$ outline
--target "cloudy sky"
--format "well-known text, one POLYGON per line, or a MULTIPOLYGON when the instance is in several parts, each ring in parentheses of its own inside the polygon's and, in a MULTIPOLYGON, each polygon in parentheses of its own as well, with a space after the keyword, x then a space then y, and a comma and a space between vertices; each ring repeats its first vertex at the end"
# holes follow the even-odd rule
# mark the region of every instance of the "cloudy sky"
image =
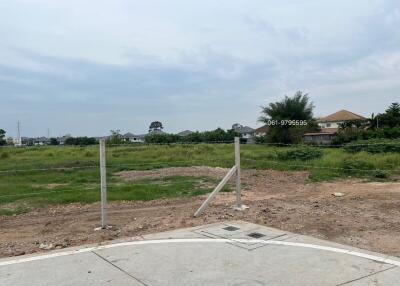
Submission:
POLYGON ((213 129, 217 127, 229 128, 235 122, 256 127, 261 105, 278 100, 299 90, 309 93, 315 105, 315 115, 320 117, 344 108, 368 116, 373 112, 382 112, 391 102, 400 101, 400 0, 288 0, 284 1, 272 0, 167 0, 84 0, 0 0, 0 126, 13 136, 16 132, 16 121, 21 120, 23 136, 46 136, 48 127, 52 136, 68 133, 75 135, 107 135, 110 129, 119 129, 123 132, 145 133, 152 120, 163 121, 166 131, 175 132, 187 129, 198 130, 213 129))

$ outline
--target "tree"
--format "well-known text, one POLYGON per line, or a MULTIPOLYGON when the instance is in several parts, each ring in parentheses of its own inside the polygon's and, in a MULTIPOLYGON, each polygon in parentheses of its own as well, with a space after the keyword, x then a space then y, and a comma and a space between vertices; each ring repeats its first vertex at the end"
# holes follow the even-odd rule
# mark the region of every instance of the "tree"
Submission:
POLYGON ((97 144, 97 140, 95 138, 91 137, 70 137, 66 139, 64 144, 67 145, 75 145, 79 146, 88 145, 93 145, 97 144))
POLYGON ((282 101, 271 103, 268 106, 262 107, 262 115, 259 120, 270 127, 267 137, 268 142, 281 143, 295 143, 300 142, 303 134, 309 131, 317 131, 319 128, 313 116, 313 111, 314 105, 310 100, 308 94, 303 94, 300 90, 291 97, 285 96, 282 101), (294 122, 288 122, 287 120, 292 121, 294 122))
POLYGON ((50 138, 50 145, 59 145, 59 140, 58 142, 57 138, 50 138))
POLYGON ((398 103, 392 103, 389 107, 383 114, 379 114, 378 117, 379 127, 389 127, 391 128, 400 126, 400 104, 398 103))
POLYGON ((2 129, 0 129, 0 146, 6 145, 5 134, 6 136, 6 131, 2 129))
POLYGON ((162 131, 163 127, 162 123, 158 121, 155 121, 151 122, 151 123, 149 127, 149 133, 151 133, 157 131, 162 131))
POLYGON ((120 130, 111 130, 110 129, 111 135, 108 140, 108 143, 111 144, 122 144, 124 142, 122 138, 122 135, 120 134, 120 130))

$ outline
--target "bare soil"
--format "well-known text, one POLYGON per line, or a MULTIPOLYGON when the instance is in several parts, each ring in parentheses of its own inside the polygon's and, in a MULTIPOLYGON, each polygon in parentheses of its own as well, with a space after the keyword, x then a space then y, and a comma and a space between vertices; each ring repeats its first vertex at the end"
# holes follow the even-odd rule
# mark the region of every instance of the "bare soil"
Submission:
MULTIPOLYGON (((400 257, 400 182, 364 182, 359 179, 349 179, 331 182, 308 183, 308 172, 284 172, 268 170, 242 170, 243 192, 243 202, 251 208, 244 212, 233 211, 230 207, 234 202, 234 193, 221 193, 201 217, 194 218, 193 214, 206 197, 199 197, 157 200, 146 202, 114 202, 109 204, 109 221, 113 228, 109 230, 93 231, 99 225, 100 215, 99 203, 83 205, 79 204, 63 205, 37 209, 29 213, 10 217, 0 217, 0 257, 12 256, 91 243, 103 243, 112 239, 139 237, 145 234, 227 220, 243 220, 298 233, 312 236, 400 257), (333 196, 335 192, 344 193, 341 197, 333 196)), ((222 178, 228 169, 204 167, 191 167, 189 168, 170 168, 147 171, 127 171, 116 174, 123 180, 131 180, 179 175, 222 178)))

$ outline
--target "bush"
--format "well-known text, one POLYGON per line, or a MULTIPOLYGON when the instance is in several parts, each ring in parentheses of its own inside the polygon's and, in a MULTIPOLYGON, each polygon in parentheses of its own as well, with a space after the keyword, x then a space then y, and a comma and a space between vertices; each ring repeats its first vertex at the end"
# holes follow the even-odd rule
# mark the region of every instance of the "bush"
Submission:
POLYGON ((311 160, 316 159, 321 157, 323 153, 322 150, 314 148, 294 148, 287 150, 283 151, 279 151, 277 154, 277 158, 280 160, 311 160))
POLYGON ((93 157, 94 155, 94 153, 89 151, 86 151, 84 155, 86 157, 93 157))
POLYGON ((70 137, 65 140, 65 145, 74 145, 78 146, 89 145, 94 145, 98 143, 96 139, 92 137, 70 137))
POLYGON ((373 140, 362 140, 356 141, 352 143, 347 144, 344 148, 347 152, 354 153, 363 151, 371 153, 380 153, 395 152, 399 153, 400 151, 400 140, 375 139, 373 140))
POLYGON ((10 157, 9 153, 3 152, 2 154, 1 152, 0 158, 2 159, 6 159, 10 157))
POLYGON ((390 173, 388 171, 380 170, 376 170, 373 174, 372 173, 373 177, 383 179, 389 178, 390 177, 390 173))
POLYGON ((375 165, 371 162, 356 158, 347 158, 343 160, 342 166, 345 174, 360 174, 364 175, 368 174, 369 171, 362 171, 365 170, 373 170, 375 165))
POLYGON ((340 145, 348 143, 355 141, 365 140, 378 139, 396 139, 400 138, 400 127, 389 128, 387 126, 386 128, 371 130, 359 130, 355 132, 354 131, 346 132, 341 132, 330 142, 334 145, 340 145))

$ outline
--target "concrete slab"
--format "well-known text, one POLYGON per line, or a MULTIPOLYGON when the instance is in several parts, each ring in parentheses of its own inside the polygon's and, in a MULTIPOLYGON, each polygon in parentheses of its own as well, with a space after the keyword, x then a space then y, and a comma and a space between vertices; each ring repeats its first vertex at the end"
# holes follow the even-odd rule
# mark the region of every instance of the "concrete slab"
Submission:
POLYGON ((38 285, 45 286, 52 286, 56 285, 60 286, 69 285, 119 285, 123 286, 128 285, 144 285, 134 280, 127 274, 122 272, 90 251, 86 253, 79 253, 72 255, 56 257, 29 262, 21 263, 0 267, 0 285, 5 286, 28 285, 34 286, 38 285))
POLYGON ((244 222, 234 221, 149 235, 138 241, 126 241, 104 246, 84 248, 66 252, 57 252, 40 255, 0 260, 0 285, 147 285, 151 286, 166 285, 289 285, 400 285, 400 259, 313 238, 244 222))

